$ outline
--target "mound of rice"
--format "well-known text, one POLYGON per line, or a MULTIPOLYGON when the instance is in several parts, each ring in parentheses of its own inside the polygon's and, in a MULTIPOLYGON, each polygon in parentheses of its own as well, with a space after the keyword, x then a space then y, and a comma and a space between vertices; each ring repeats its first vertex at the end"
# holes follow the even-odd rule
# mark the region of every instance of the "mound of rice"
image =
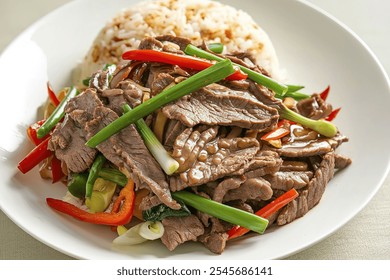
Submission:
POLYGON ((168 34, 190 38, 194 44, 200 44, 203 39, 206 43, 219 42, 225 45, 225 53, 237 51, 247 51, 256 59, 256 63, 262 66, 276 79, 279 75, 278 60, 272 43, 265 31, 261 29, 247 13, 221 3, 207 0, 158 0, 142 2, 123 10, 110 21, 106 25, 99 33, 81 65, 81 77, 86 77, 107 63, 120 63, 122 53, 128 50, 137 48, 141 40, 146 36, 154 36, 168 34))

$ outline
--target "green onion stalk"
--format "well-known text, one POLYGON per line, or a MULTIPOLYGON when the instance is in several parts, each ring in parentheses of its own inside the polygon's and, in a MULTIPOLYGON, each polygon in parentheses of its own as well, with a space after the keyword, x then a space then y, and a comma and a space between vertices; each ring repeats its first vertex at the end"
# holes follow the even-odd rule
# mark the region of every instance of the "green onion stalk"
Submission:
POLYGON ((307 118, 289 109, 283 105, 282 106, 279 110, 279 115, 280 113, 281 118, 289 120, 300 124, 317 132, 322 135, 330 138, 335 136, 337 134, 338 130, 336 126, 330 122, 322 119, 318 120, 315 120, 307 118))
POLYGON ((124 174, 120 171, 118 169, 112 168, 102 167, 98 174, 98 176, 106 180, 111 181, 115 183, 121 187, 123 187, 128 183, 128 179, 125 174, 124 174))
MULTIPOLYGON (((171 175, 176 172, 179 167, 179 163, 174 159, 171 156, 165 149, 153 132, 148 126, 142 118, 135 122, 136 127, 144 141, 145 144, 153 156, 160 165, 164 171, 167 175, 171 175)), ((127 104, 122 107, 126 113, 132 111, 131 107, 127 104)))
POLYGON ((37 132, 37 136, 38 138, 42 138, 48 134, 64 116, 65 114, 65 107, 68 101, 79 93, 77 89, 75 87, 71 87, 68 91, 68 92, 64 98, 49 117, 47 119, 38 130, 37 132))
POLYGON ((226 59, 202 71, 201 71, 176 85, 168 88, 164 90, 159 94, 146 101, 120 117, 105 127, 93 136, 87 141, 86 145, 93 148, 124 128, 142 118, 150 114, 159 108, 188 94, 208 85, 223 79, 234 73, 234 69, 231 60, 226 59))
POLYGON ((224 46, 222 43, 211 43, 207 45, 208 49, 213 52, 216 53, 221 54, 223 52, 224 46))
POLYGON ((179 191, 170 193, 175 200, 181 201, 187 205, 207 214, 235 225, 238 225, 244 227, 260 234, 264 233, 268 225, 269 221, 261 217, 246 211, 229 206, 203 197, 187 191, 179 191))
POLYGON ((93 163, 90 169, 88 177, 86 184, 86 195, 85 193, 86 198, 90 198, 92 194, 93 190, 93 186, 95 182, 95 180, 99 177, 99 173, 103 166, 106 161, 106 159, 102 154, 98 154, 93 163))

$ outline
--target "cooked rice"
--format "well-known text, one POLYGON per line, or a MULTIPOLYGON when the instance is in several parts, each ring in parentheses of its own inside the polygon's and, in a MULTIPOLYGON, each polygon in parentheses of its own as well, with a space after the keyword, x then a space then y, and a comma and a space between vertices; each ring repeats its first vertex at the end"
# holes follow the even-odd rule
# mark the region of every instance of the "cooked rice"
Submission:
POLYGON ((154 36, 168 34, 190 38, 194 44, 200 44, 203 39, 206 43, 219 42, 225 45, 225 53, 237 51, 247 51, 256 59, 256 63, 262 66, 276 79, 279 75, 279 70, 277 57, 271 41, 265 31, 259 27, 247 13, 221 3, 207 0, 159 0, 142 2, 123 10, 110 21, 106 25, 99 33, 81 65, 81 77, 86 77, 107 63, 120 63, 122 53, 128 50, 137 48, 141 40, 146 36, 154 36))

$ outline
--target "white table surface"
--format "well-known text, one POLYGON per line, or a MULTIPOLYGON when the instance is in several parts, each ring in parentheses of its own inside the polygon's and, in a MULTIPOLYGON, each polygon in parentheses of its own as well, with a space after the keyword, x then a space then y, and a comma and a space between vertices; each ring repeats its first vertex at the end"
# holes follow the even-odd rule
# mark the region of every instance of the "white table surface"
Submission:
MULTIPOLYGON (((289 257, 288 259, 308 260, 313 259, 320 260, 327 259, 338 260, 353 259, 376 260, 383 259, 390 260, 390 177, 389 175, 378 192, 365 208, 349 222, 335 233, 324 240, 307 249, 289 257)), ((308 0, 310 2, 328 12, 351 28, 354 32, 366 42, 379 59, 388 73, 390 73, 390 1, 382 0, 308 0)), ((21 32, 32 23, 52 10, 70 1, 71 0, 0 0, 0 24, 1 28, 0 45, 0 52, 21 32)), ((46 260, 53 259, 62 260, 71 258, 49 247, 30 236, 13 223, 5 214, 0 211, 0 259, 42 259, 46 260)))

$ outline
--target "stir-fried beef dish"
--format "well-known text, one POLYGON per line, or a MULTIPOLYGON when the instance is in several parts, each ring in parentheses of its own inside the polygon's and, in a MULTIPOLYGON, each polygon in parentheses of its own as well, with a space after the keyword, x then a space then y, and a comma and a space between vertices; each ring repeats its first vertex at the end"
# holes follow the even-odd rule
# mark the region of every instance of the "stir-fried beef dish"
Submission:
MULTIPOLYGON (((118 65, 113 73, 110 69, 101 70, 93 74, 86 89, 67 104, 65 110, 66 114, 63 122, 56 127, 48 145, 70 174, 82 172, 90 168, 99 152, 113 165, 134 181, 136 193, 144 188, 148 194, 141 200, 140 209, 145 210, 163 204, 176 211, 182 207, 172 194, 185 189, 205 198, 248 212, 253 213, 280 195, 294 188, 300 195, 269 218, 270 225, 279 226, 289 223, 302 216, 319 203, 327 185, 337 171, 346 167, 352 162, 349 158, 336 153, 336 149, 349 139, 339 132, 333 137, 326 137, 313 130, 294 122, 283 122, 278 108, 283 105, 283 99, 277 99, 272 91, 248 79, 232 81, 227 79, 209 85, 166 105, 143 119, 154 131, 167 151, 179 164, 178 170, 169 176, 164 172, 145 144, 133 123, 93 148, 84 145, 87 140, 123 114, 124 105, 128 104, 133 109, 168 88, 180 83, 195 74, 195 70, 157 62, 143 62, 134 60, 118 65), (263 136, 282 125, 288 133, 278 139, 264 140, 263 136)), ((163 244, 170 250, 188 241, 200 241, 212 252, 219 254, 224 251, 229 236, 227 232, 236 225, 227 222, 190 207, 191 215, 179 217, 172 216, 162 219, 165 231, 161 239, 163 244)), ((326 119, 333 109, 318 93, 295 103, 289 109, 313 120, 326 119)), ((170 36, 146 37, 140 44, 139 49, 152 50, 183 55, 185 47, 191 43, 189 39, 170 36)), ((266 75, 266 71, 254 63, 246 53, 234 53, 226 56, 234 62, 266 75)), ((204 44, 198 47, 208 52, 208 47, 204 44)))

